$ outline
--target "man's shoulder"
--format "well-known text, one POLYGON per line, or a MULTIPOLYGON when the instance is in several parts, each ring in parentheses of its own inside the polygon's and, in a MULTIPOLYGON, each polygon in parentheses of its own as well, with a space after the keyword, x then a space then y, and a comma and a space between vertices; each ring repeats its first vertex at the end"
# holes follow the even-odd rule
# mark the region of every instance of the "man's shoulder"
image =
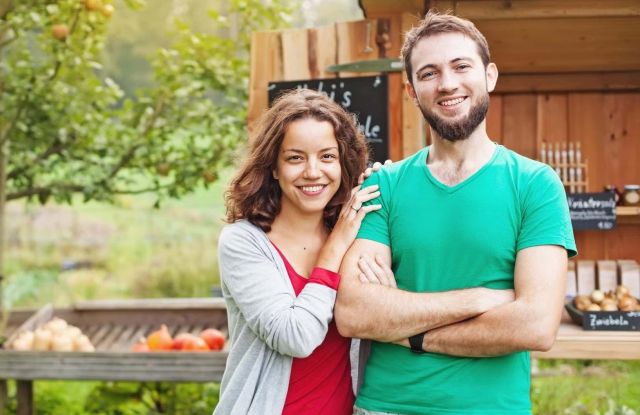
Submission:
POLYGON ((501 156, 502 160, 508 168, 514 172, 518 178, 528 181, 538 178, 553 178, 555 174, 554 170, 548 165, 539 161, 530 158, 516 152, 503 146, 500 146, 501 156))
POLYGON ((365 187, 368 183, 375 184, 379 184, 382 186, 395 186, 400 178, 406 174, 410 174, 415 168, 426 164, 426 158, 427 146, 413 154, 401 160, 388 165, 383 166, 379 171, 372 174, 365 182, 365 187))

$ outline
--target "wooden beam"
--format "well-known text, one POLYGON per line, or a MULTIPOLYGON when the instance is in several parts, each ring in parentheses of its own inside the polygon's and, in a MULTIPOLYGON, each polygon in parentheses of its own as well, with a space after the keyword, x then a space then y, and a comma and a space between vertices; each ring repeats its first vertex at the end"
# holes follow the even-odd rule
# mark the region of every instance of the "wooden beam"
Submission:
POLYGON ((33 415, 35 412, 33 401, 33 382, 30 380, 16 380, 17 396, 17 415, 33 415))
POLYGON ((7 380, 3 379, 0 379, 0 415, 5 415, 7 411, 6 410, 6 406, 8 402, 8 395, 7 380))
POLYGON ((618 91, 640 91, 640 71, 625 71, 623 72, 596 72, 553 74, 500 74, 495 93, 502 94, 534 92, 573 92, 618 91))
POLYGON ((425 10, 425 0, 360 0, 360 4, 367 19, 372 19, 395 16, 405 13, 420 15, 424 14, 425 10))
MULTIPOLYGON (((336 44, 337 54, 336 63, 340 64, 363 60, 369 60, 378 58, 380 53, 378 45, 376 43, 376 37, 378 20, 360 20, 362 21, 336 23, 336 32, 337 40, 336 44)), ((340 72, 339 77, 347 77, 376 75, 379 73, 364 73, 340 72)))
POLYGON ((547 18, 543 19, 481 20, 475 22, 477 27, 486 37, 491 48, 492 60, 497 64, 500 71, 506 73, 600 72, 629 71, 640 70, 640 49, 637 42, 640 37, 640 17, 592 17, 588 18, 556 19, 547 18))
POLYGON ((310 52, 309 53, 308 29, 291 29, 281 31, 283 79, 288 80, 309 79, 312 75, 308 64, 310 52))
POLYGON ((640 0, 565 0, 561 1, 553 0, 515 1, 493 0, 475 0, 473 1, 455 1, 455 14, 471 20, 479 20, 549 18, 596 17, 611 17, 640 16, 640 0))
POLYGON ((249 87, 249 98, 247 120, 250 133, 255 126, 256 122, 263 113, 268 107, 268 95, 267 90, 268 82, 282 80, 283 74, 282 47, 282 42, 280 32, 254 32, 252 35, 251 48, 251 63, 249 87))
MULTIPOLYGON (((402 94, 402 158, 407 157, 422 148, 425 143, 425 132, 423 116, 414 104, 412 100, 403 89, 400 93, 402 94)), ((404 33, 409 30, 412 26, 416 24, 419 19, 411 14, 403 14, 401 24, 401 32, 404 33)), ((406 75, 403 70, 402 75, 403 85, 406 81, 406 75)))

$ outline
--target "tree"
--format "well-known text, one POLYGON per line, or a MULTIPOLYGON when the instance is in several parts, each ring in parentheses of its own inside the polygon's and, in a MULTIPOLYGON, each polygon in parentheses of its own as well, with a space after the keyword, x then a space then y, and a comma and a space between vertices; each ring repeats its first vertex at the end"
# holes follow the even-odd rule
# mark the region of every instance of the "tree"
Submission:
MULTIPOLYGON (((284 25, 291 12, 286 0, 228 0, 209 14, 218 34, 193 33, 184 22, 176 25, 176 43, 170 48, 160 49, 152 61, 154 85, 128 98, 114 81, 104 76, 101 63, 101 54, 105 45, 107 29, 114 7, 109 0, 0 0, 0 235, 4 235, 4 202, 24 198, 45 203, 49 200, 71 204, 74 194, 82 194, 84 200, 112 201, 119 194, 155 193, 159 202, 164 198, 184 195, 198 185, 216 180, 219 169, 229 164, 238 145, 246 137, 245 124, 248 90, 250 33, 255 30, 264 30, 284 25)), ((127 7, 143 8, 143 0, 127 0, 127 7)), ((2 246, 0 246, 0 276, 2 272, 2 246)))

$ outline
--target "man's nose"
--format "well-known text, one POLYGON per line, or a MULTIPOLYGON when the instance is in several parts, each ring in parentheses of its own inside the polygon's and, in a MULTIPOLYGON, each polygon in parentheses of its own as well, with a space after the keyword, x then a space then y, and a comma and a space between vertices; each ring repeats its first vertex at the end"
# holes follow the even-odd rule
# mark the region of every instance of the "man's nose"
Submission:
POLYGON ((438 89, 441 92, 448 92, 456 90, 458 86, 458 81, 454 74, 447 70, 445 70, 440 73, 438 89))

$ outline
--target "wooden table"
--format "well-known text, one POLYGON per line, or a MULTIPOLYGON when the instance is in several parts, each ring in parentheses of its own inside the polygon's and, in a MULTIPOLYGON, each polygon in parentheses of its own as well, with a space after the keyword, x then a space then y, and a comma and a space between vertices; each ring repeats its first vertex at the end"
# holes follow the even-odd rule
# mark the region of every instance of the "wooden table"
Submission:
MULTIPOLYGON (((139 333, 147 333, 162 322, 174 327, 172 331, 189 329, 193 331, 210 324, 226 330, 226 309, 222 299, 197 299, 90 302, 77 304, 72 310, 55 310, 45 307, 29 319, 33 326, 55 315, 66 317, 71 322, 85 328, 97 346, 96 353, 58 352, 20 352, 8 350, 0 351, 0 387, 4 386, 7 379, 16 379, 18 390, 18 415, 29 415, 33 414, 33 381, 40 379, 74 380, 208 382, 220 380, 226 363, 227 352, 191 353, 168 352, 164 353, 129 353, 131 344, 139 333)), ((532 358, 551 359, 640 359, 640 332, 625 332, 585 331, 579 326, 572 323, 566 315, 560 328, 554 345, 549 352, 532 352, 532 358)))
POLYGON ((80 302, 70 309, 54 309, 49 305, 37 310, 12 313, 13 323, 10 318, 9 335, 20 329, 34 329, 54 316, 58 316, 79 327, 89 336, 97 351, 92 353, 0 350, 0 406, 6 398, 6 380, 15 379, 17 385, 18 415, 31 415, 35 412, 33 401, 33 381, 43 379, 70 380, 201 382, 219 382, 222 376, 228 355, 227 351, 207 352, 169 352, 131 353, 131 346, 139 337, 157 329, 162 324, 166 324, 173 335, 179 332, 197 333, 207 327, 216 327, 226 333, 227 325, 225 302, 221 298, 165 299, 80 302))
POLYGON ((579 326, 565 320, 561 325, 555 342, 551 350, 547 352, 531 352, 532 357, 544 359, 604 359, 625 360, 640 359, 640 332, 622 331, 585 331, 579 326))

